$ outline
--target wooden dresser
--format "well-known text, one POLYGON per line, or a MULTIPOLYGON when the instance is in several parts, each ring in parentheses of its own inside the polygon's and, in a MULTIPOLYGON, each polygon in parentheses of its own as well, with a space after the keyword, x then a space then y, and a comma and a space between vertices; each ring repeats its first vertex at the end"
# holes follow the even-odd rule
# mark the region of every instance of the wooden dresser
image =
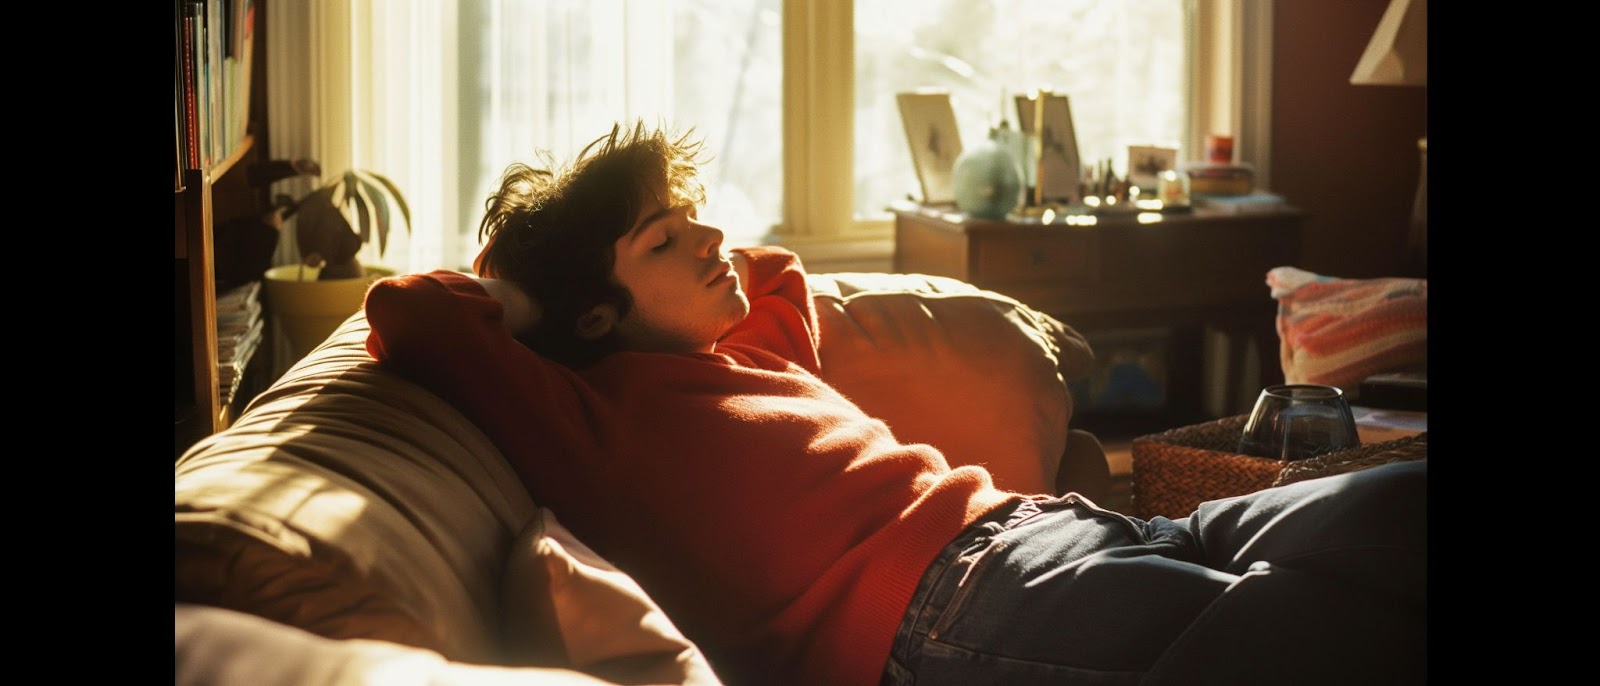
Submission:
MULTIPOLYGON (((1169 426, 1212 417, 1204 409, 1202 336, 1206 326, 1228 334, 1227 370, 1242 370, 1247 340, 1256 340, 1264 384, 1282 381, 1275 321, 1276 307, 1264 280, 1268 269, 1295 264, 1300 255, 1304 214, 1295 208, 1248 214, 1223 214, 1200 209, 1189 212, 1073 216, 1047 223, 971 219, 947 207, 900 206, 895 208, 895 271, 951 276, 1012 297, 1060 319, 1092 338, 1095 331, 1160 327, 1172 330, 1168 407, 1154 423, 1169 426)), ((1225 398, 1238 398, 1243 391, 1239 373, 1229 372, 1225 398)))

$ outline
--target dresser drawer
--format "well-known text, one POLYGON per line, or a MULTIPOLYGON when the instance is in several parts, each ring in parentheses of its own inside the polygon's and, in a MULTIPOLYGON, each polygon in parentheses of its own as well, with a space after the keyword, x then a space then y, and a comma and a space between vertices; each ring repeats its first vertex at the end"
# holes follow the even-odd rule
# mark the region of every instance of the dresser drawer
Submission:
POLYGON ((1098 261, 1092 234, 1062 234, 1058 235, 1027 237, 1001 236, 987 236, 973 243, 974 280, 989 282, 1050 281, 1090 282, 1098 279, 1098 261))

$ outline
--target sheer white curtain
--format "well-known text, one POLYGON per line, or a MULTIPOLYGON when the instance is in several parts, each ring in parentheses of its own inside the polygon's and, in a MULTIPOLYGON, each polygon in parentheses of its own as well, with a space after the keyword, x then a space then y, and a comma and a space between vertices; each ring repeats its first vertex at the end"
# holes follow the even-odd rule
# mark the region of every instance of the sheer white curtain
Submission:
MULTIPOLYGON (((359 256, 365 264, 379 264, 404 272, 459 266, 461 234, 456 213, 459 163, 451 135, 458 128, 455 92, 458 80, 455 3, 432 0, 320 0, 316 2, 268 2, 270 156, 277 158, 309 157, 320 162, 325 180, 354 167, 388 175, 404 192, 413 216, 410 231, 392 231, 387 250, 380 258, 374 241, 359 256)), ((299 197, 320 183, 309 178, 281 181, 273 191, 299 197)), ((299 260, 292 231, 285 231, 276 260, 280 264, 299 260)))
MULTIPOLYGON (((389 175, 405 192, 413 210, 413 232, 396 240, 380 260, 371 247, 361 259, 407 271, 468 267, 478 248, 476 229, 487 196, 511 161, 541 163, 541 150, 562 163, 617 122, 637 120, 681 130, 693 128, 718 158, 702 172, 710 198, 701 216, 746 234, 743 242, 754 242, 780 219, 781 206, 778 0, 324 0, 315 3, 269 2, 272 155, 318 158, 327 176, 355 166, 389 175)), ((312 187, 309 181, 294 181, 275 191, 299 195, 312 187)), ((282 246, 278 262, 294 261, 293 245, 282 246)))
POLYGON ((459 0, 462 65, 460 152, 463 162, 461 223, 475 233, 485 197, 510 162, 540 162, 537 152, 547 151, 557 163, 568 160, 615 123, 638 120, 680 131, 692 129, 706 144, 713 158, 700 169, 709 196, 700 216, 730 232, 730 244, 756 243, 781 216, 781 46, 780 0, 459 0))
POLYGON ((639 116, 651 123, 665 123, 663 114, 672 112, 674 81, 672 77, 674 17, 667 3, 658 1, 594 0, 587 2, 554 2, 522 0, 459 0, 462 12, 463 87, 458 91, 463 120, 459 150, 463 161, 462 191, 477 201, 462 204, 459 222, 475 236, 485 197, 511 162, 539 163, 538 151, 548 151, 557 163, 577 153, 585 144, 609 130, 609 123, 639 116))

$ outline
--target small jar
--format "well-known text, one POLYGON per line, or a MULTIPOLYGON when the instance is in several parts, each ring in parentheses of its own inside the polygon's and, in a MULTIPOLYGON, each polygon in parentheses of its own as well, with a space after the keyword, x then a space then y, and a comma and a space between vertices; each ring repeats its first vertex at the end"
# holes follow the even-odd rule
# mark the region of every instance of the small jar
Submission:
POLYGON ((1188 207, 1191 203, 1189 177, 1187 173, 1183 173, 1173 170, 1165 170, 1158 176, 1158 197, 1163 207, 1188 207))

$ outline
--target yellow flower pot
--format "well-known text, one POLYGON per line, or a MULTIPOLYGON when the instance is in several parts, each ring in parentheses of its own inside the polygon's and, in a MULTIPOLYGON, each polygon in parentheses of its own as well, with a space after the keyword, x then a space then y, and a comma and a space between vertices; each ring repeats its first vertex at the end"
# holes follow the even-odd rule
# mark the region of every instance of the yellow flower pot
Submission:
POLYGON ((364 277, 318 281, 316 269, 294 264, 267 269, 264 279, 266 306, 277 318, 277 322, 289 339, 294 359, 299 360, 318 346, 341 324, 362 307, 367 289, 376 280, 396 274, 393 270, 380 267, 364 266, 364 277))

